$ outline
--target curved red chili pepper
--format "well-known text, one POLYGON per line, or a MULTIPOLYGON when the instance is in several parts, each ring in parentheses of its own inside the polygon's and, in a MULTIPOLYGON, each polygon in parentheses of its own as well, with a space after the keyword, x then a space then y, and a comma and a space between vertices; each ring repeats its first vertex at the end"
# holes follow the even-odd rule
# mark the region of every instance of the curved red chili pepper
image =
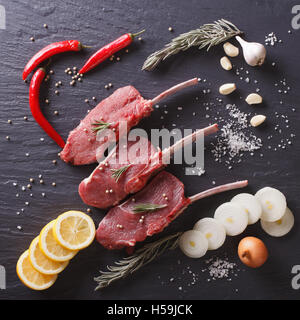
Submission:
POLYGON ((130 44, 131 44, 134 38, 138 35, 144 32, 146 30, 143 30, 139 32, 134 34, 130 33, 125 34, 100 49, 89 58, 79 72, 81 74, 83 74, 87 72, 92 69, 105 60, 118 51, 124 48, 130 44))
POLYGON ((44 68, 39 68, 34 74, 31 80, 29 90, 29 103, 32 115, 36 121, 47 134, 62 148, 64 148, 65 144, 64 140, 61 137, 50 124, 43 115, 40 109, 39 98, 39 94, 41 82, 42 82, 45 76, 46 72, 44 68))
POLYGON ((25 80, 30 73, 39 65, 44 61, 56 54, 69 51, 79 51, 81 50, 83 46, 82 45, 79 41, 75 40, 65 40, 67 41, 63 41, 50 44, 42 49, 33 56, 28 62, 25 67, 23 71, 23 80, 25 80))

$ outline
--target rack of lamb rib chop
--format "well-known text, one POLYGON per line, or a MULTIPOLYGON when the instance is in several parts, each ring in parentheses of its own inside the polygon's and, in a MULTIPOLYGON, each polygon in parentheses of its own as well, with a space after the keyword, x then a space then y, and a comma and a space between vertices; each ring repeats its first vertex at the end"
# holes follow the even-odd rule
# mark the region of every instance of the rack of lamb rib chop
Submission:
POLYGON ((150 115, 153 110, 153 106, 165 98, 187 87, 198 84, 198 79, 194 78, 181 83, 163 92, 153 99, 149 100, 144 99, 138 91, 132 86, 126 86, 118 89, 108 97, 100 102, 96 107, 91 110, 75 129, 70 132, 65 146, 59 155, 63 161, 77 165, 83 165, 93 163, 102 158, 107 148, 108 142, 114 140, 117 142, 123 134, 123 130, 119 133, 119 124, 125 122, 127 129, 127 133, 133 127, 137 125, 141 119, 150 115), (97 139, 97 134, 105 129, 110 129, 114 133, 106 139, 97 139))
POLYGON ((127 138, 122 146, 122 141, 113 149, 105 160, 99 164, 89 177, 83 180, 80 184, 78 189, 80 197, 86 204, 100 208, 105 208, 116 205, 130 193, 135 193, 143 188, 150 178, 163 169, 169 162, 170 157, 177 151, 181 149, 185 145, 194 141, 199 137, 214 133, 219 129, 216 123, 203 129, 196 131, 173 144, 172 146, 162 151, 154 147, 150 141, 143 137, 138 141, 128 141, 127 138), (137 144, 145 146, 143 152, 136 148, 137 144), (138 155, 137 152, 143 153, 138 155))
POLYGON ((100 223, 96 233, 96 240, 107 249, 120 249, 124 247, 133 248, 137 242, 143 241, 147 237, 160 232, 182 213, 190 204, 200 199, 219 193, 226 191, 244 187, 248 185, 248 181, 246 180, 223 185, 207 190, 193 196, 187 198, 184 194, 184 185, 174 176, 166 171, 162 171, 156 176, 151 181, 146 187, 123 203, 112 208, 106 215, 100 223))

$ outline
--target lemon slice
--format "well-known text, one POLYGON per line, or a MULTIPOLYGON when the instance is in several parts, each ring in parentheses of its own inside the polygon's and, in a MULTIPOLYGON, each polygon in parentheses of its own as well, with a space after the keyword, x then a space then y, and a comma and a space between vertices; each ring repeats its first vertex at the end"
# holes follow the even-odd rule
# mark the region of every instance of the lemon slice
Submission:
POLYGON ((89 216, 82 212, 78 211, 69 211, 62 214, 55 220, 53 228, 53 233, 55 238, 59 244, 66 248, 70 250, 79 250, 84 248, 90 245, 93 240, 95 236, 95 226, 93 220, 89 216))
POLYGON ((39 245, 40 249, 43 253, 45 256, 54 261, 60 262, 67 261, 71 259, 76 255, 77 251, 72 250, 72 251, 67 249, 60 245, 54 237, 53 232, 53 228, 55 220, 49 222, 42 230, 39 236, 39 245))
POLYGON ((30 247, 29 248, 29 259, 33 267, 38 271, 44 274, 53 275, 53 274, 57 274, 64 270, 65 269, 69 262, 69 261, 62 262, 58 262, 51 260, 46 256, 42 252, 39 247, 39 237, 36 237, 31 243, 30 247))
POLYGON ((57 279, 57 275, 45 275, 35 270, 32 266, 29 259, 29 250, 26 250, 20 257, 17 263, 16 269, 17 273, 18 276, 23 283, 25 285, 30 288, 34 290, 44 290, 52 286, 56 280, 57 279))

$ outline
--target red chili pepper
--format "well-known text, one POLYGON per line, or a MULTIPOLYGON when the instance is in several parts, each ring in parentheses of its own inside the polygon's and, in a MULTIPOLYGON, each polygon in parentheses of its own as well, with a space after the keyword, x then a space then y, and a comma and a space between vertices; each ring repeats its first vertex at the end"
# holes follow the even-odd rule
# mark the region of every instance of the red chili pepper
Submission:
POLYGON ((69 51, 79 51, 84 47, 79 41, 75 40, 65 40, 67 41, 63 41, 50 44, 42 49, 38 52, 29 60, 24 69, 23 74, 23 80, 25 80, 30 73, 40 64, 44 61, 56 54, 69 51))
POLYGON ((112 42, 108 44, 100 49, 89 58, 79 72, 81 74, 85 73, 92 69, 105 60, 118 51, 126 47, 130 44, 131 44, 134 38, 138 35, 144 32, 146 30, 143 30, 139 32, 134 34, 130 33, 125 34, 120 37, 112 42))
POLYGON ((40 109, 39 98, 39 94, 41 82, 42 82, 46 74, 46 72, 44 68, 39 68, 34 74, 31 80, 29 90, 29 103, 32 115, 36 121, 47 134, 62 148, 64 148, 65 144, 64 140, 61 137, 50 124, 43 115, 40 109))

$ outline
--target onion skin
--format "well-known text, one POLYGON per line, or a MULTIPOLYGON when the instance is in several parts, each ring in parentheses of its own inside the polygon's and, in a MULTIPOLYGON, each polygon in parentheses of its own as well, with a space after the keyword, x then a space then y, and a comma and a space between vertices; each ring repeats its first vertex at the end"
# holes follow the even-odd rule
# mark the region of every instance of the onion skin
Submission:
POLYGON ((257 268, 261 266, 265 263, 268 258, 268 251, 264 243, 259 239, 255 237, 244 237, 240 242, 238 248, 238 254, 240 259, 243 263, 249 267, 253 268, 257 268))

